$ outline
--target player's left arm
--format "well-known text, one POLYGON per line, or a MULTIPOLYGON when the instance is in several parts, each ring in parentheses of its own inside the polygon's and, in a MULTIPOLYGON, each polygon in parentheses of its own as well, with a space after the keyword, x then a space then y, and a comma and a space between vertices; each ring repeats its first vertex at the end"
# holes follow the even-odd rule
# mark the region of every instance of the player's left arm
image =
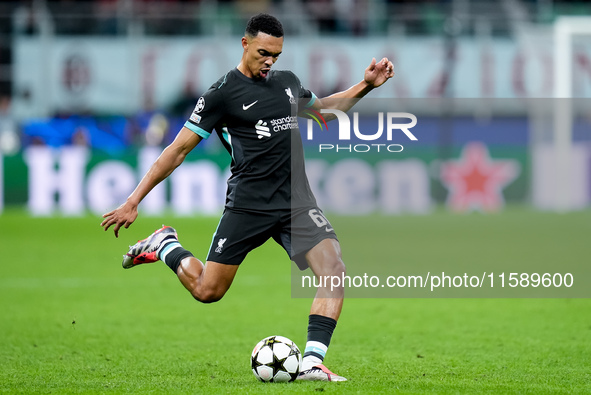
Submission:
MULTIPOLYGON (((372 90, 384 84, 386 81, 394 76, 394 70, 393 63, 386 58, 382 58, 378 63, 374 57, 365 71, 363 80, 344 91, 339 92, 324 98, 315 100, 311 107, 316 110, 327 108, 340 110, 344 112, 348 111, 360 99, 366 95, 372 90)), ((334 114, 328 114, 324 117, 328 120, 335 118, 334 114)))

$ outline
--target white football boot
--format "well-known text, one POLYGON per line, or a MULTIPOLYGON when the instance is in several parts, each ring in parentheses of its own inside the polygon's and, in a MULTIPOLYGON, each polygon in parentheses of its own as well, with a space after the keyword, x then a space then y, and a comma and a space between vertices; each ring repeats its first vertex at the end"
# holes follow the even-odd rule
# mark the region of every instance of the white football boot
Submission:
POLYGON ((310 369, 300 372, 296 380, 311 381, 333 381, 337 382, 343 381, 347 381, 347 379, 332 372, 322 364, 319 364, 310 369))
POLYGON ((162 243, 165 239, 172 238, 176 240, 178 236, 176 231, 173 227, 163 225, 163 227, 157 230, 145 239, 139 241, 134 245, 129 247, 128 253, 124 255, 122 264, 123 268, 128 269, 143 264, 155 262, 159 260, 157 253, 162 246, 162 243))

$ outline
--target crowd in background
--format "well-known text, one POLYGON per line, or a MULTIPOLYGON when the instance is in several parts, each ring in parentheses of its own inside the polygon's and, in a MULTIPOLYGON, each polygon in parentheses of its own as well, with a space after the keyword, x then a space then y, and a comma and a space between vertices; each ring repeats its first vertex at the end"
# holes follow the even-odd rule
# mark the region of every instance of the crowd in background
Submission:
POLYGON ((470 18, 484 16, 496 21, 498 32, 506 32, 507 19, 522 18, 536 21, 551 19, 553 14, 590 14, 589 2, 582 0, 510 0, 499 2, 464 0, 29 0, 7 1, 0 0, 0 14, 12 11, 14 29, 23 33, 34 33, 39 27, 34 18, 40 18, 40 9, 52 16, 55 34, 99 34, 103 35, 126 34, 129 20, 141 21, 143 34, 163 35, 240 33, 247 19, 257 12, 269 12, 281 17, 288 33, 307 33, 353 35, 383 34, 392 29, 392 20, 410 34, 442 34, 446 19, 453 13, 461 17, 470 18))

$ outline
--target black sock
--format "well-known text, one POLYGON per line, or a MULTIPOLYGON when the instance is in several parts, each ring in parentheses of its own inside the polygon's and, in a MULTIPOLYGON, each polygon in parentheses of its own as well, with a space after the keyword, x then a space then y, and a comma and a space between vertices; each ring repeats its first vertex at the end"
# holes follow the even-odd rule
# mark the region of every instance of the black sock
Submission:
POLYGON ((319 315, 310 315, 309 318, 308 332, 306 348, 304 352, 304 357, 313 357, 317 358, 321 361, 323 361, 333 333, 336 327, 337 321, 331 318, 319 315))
POLYGON ((176 274, 182 260, 187 257, 193 257, 194 255, 189 251, 185 249, 179 245, 179 246, 175 248, 168 252, 164 261, 165 264, 170 267, 171 270, 176 274))

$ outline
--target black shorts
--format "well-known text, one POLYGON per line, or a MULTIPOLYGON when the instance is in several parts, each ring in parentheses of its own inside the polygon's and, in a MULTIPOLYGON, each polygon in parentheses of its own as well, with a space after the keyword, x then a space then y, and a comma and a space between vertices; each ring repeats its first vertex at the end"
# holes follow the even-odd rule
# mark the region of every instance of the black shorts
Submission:
POLYGON ((334 230, 319 208, 310 208, 294 210, 254 211, 226 208, 221 218, 212 240, 207 260, 225 264, 240 265, 249 252, 263 244, 271 237, 286 250, 291 260, 295 262, 302 271, 309 267, 304 255, 325 238, 337 239, 334 230))

